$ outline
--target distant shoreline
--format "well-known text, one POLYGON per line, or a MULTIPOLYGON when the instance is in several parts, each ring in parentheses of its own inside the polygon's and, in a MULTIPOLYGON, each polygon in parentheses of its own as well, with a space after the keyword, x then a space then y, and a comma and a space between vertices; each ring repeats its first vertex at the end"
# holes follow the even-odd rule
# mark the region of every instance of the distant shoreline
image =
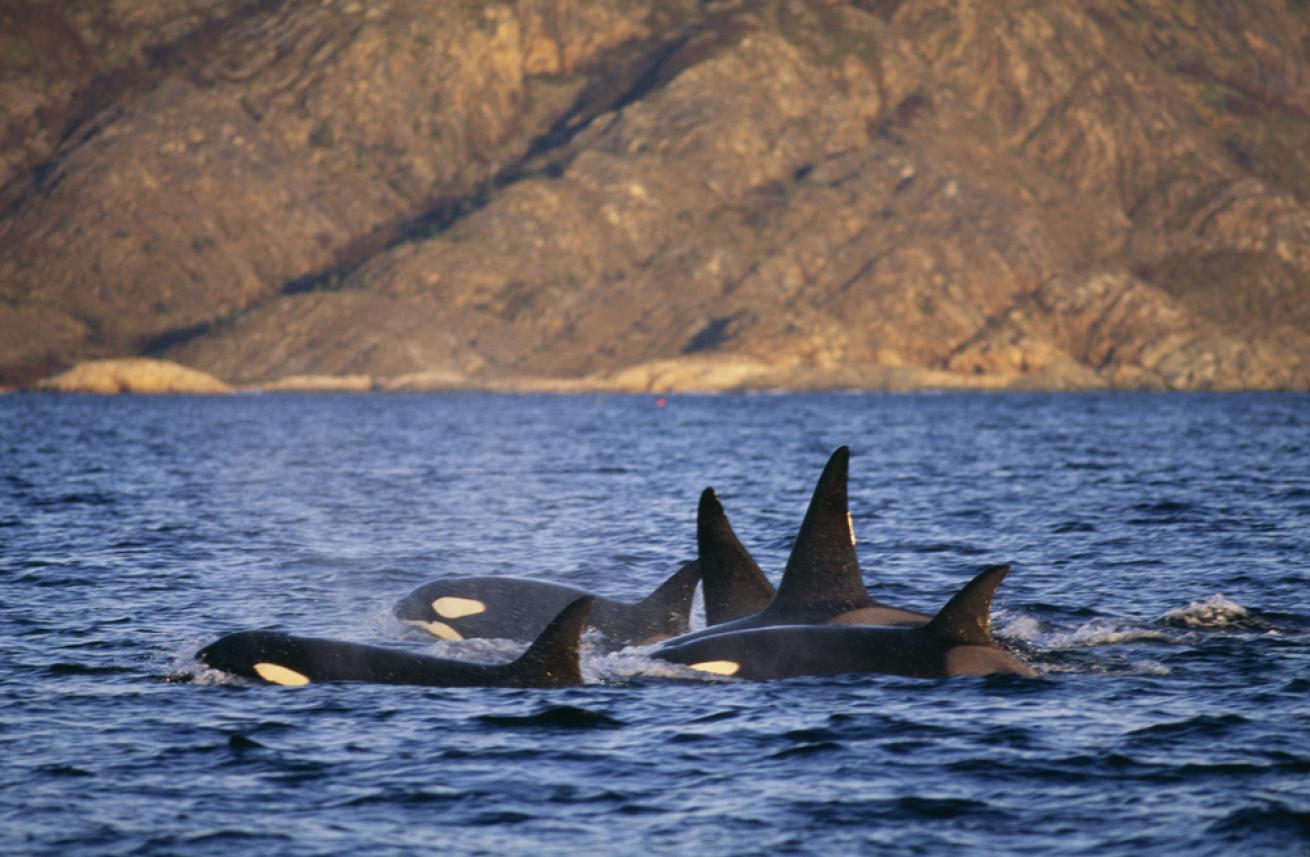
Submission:
POLYGON ((64 372, 26 387, 0 388, 0 394, 26 392, 77 394, 180 395, 382 393, 449 393, 643 395, 714 395, 726 393, 779 394, 813 392, 885 393, 1010 392, 1058 393, 1065 392, 1305 392, 1297 388, 1242 387, 1171 389, 1161 384, 1116 385, 1088 383, 1085 375, 1076 383, 1059 376, 962 375, 934 370, 881 367, 834 367, 770 366, 738 357, 710 359, 658 361, 615 372, 576 378, 517 376, 474 378, 451 372, 426 372, 383 377, 362 375, 291 375, 259 383, 231 384, 206 373, 170 362, 143 358, 117 358, 81 363, 64 372))

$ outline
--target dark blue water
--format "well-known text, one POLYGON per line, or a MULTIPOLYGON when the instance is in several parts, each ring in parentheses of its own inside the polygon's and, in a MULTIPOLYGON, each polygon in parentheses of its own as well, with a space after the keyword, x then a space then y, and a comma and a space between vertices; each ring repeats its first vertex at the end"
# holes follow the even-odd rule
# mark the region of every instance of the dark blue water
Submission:
POLYGON ((1310 397, 1302 395, 1120 395, 824 395, 672 397, 663 409, 651 397, 371 396, 168 398, 0 397, 0 853, 25 854, 834 854, 839 853, 1310 854, 1310 397), (513 652, 503 643, 431 644, 396 625, 389 605, 425 578, 456 573, 541 575, 626 599, 643 595, 694 551, 695 502, 704 485, 716 486, 741 538, 776 578, 824 459, 837 444, 852 445, 851 503, 866 579, 883 600, 933 611, 983 563, 1015 564, 997 599, 997 629, 1032 652, 1044 675, 926 681, 864 676, 754 683, 674 680, 639 652, 587 656, 588 686, 563 691, 453 690, 356 685, 242 686, 202 672, 182 683, 165 677, 196 670, 188 655, 221 633, 257 625, 493 660, 513 652))

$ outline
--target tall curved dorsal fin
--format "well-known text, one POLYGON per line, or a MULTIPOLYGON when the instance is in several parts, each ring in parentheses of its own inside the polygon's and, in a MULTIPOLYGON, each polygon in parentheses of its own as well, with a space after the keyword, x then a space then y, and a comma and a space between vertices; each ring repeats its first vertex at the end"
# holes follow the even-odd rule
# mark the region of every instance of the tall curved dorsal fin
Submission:
POLYGON ((787 615, 820 605, 833 613, 876 605, 865 588, 857 559, 849 513, 847 492, 849 448, 843 445, 833 452, 818 481, 774 598, 766 612, 787 615))
POLYGON ((715 625, 759 612, 767 606, 775 594, 774 588, 737 537, 713 488, 706 487, 700 498, 697 519, 697 547, 704 593, 707 625, 715 625))
POLYGON ((642 622, 663 633, 673 636, 687 632, 689 628, 689 619, 696 586, 701 577, 701 567, 697 561, 689 561, 684 564, 649 595, 633 606, 639 611, 642 622))
POLYGON ((560 687, 582 684, 579 660, 580 638, 588 615, 595 600, 594 596, 584 596, 572 602, 559 613, 537 637, 522 656, 506 667, 515 685, 527 687, 560 687))
POLYGON ((995 644, 990 629, 990 616, 993 597, 997 588, 1011 568, 1008 564, 987 566, 967 584, 956 593, 928 624, 925 629, 950 642, 959 645, 980 645, 995 644))

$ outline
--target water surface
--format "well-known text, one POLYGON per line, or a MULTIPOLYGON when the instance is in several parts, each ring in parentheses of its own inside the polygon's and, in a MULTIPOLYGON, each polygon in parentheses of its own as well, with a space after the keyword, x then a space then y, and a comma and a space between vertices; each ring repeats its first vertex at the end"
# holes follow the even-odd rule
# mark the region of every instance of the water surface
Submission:
POLYGON ((1310 854, 1310 397, 1302 395, 773 395, 655 398, 461 395, 0 398, 0 853, 31 854, 647 853, 660 854, 1009 853, 1310 854), (931 612, 984 563, 1015 564, 997 599, 997 630, 1032 654, 1043 676, 925 680, 861 676, 754 683, 679 679, 638 651, 586 657, 587 686, 558 691, 359 686, 253 687, 197 670, 189 654, 223 633, 257 625, 489 660, 513 655, 504 643, 433 644, 397 626, 389 605, 420 582, 444 574, 529 574, 635 600, 694 553, 695 500, 707 484, 716 487, 741 538, 776 580, 825 457, 840 443, 852 446, 850 500, 866 581, 881 600, 931 612))

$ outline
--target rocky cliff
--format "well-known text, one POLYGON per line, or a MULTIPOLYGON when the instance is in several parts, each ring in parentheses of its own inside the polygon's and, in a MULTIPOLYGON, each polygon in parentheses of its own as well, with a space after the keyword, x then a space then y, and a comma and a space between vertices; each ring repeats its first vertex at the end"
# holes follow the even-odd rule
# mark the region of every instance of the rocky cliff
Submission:
POLYGON ((166 357, 240 384, 332 375, 359 385, 662 388, 736 386, 1310 388, 1310 7, 1302 0, 1239 3, 914 0, 707 2, 640 0, 226 2, 0 3, 0 87, 4 141, 0 228, 0 383, 22 383, 83 358, 132 353, 166 357))

